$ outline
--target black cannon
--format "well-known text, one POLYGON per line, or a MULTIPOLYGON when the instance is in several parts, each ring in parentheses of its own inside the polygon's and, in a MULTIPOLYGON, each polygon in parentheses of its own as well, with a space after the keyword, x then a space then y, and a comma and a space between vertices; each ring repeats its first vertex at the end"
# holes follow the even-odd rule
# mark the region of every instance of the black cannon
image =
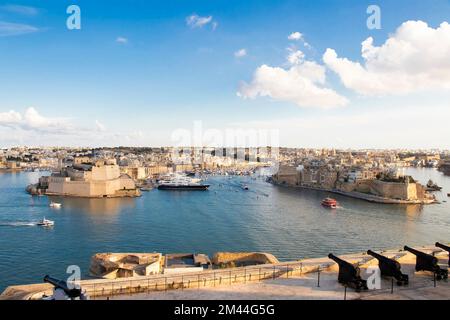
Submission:
POLYGON ((449 259, 448 264, 450 267, 450 247, 445 245, 438 242, 437 243, 436 241, 435 246, 440 248, 448 252, 449 254, 449 259))
POLYGON ((362 279, 360 276, 360 271, 359 267, 356 267, 351 264, 350 263, 339 258, 330 253, 328 257, 333 260, 338 264, 339 267, 338 282, 346 286, 350 287, 354 289, 358 292, 362 290, 368 290, 367 281, 362 279))
POLYGON ((438 259, 435 257, 426 253, 416 250, 407 246, 404 246, 404 250, 408 251, 416 255, 416 262, 415 271, 428 271, 432 272, 436 274, 436 279, 439 280, 448 278, 448 270, 440 268, 438 264, 438 259))
POLYGON ((58 290, 62 290, 67 297, 73 300, 73 299, 78 298, 83 299, 84 295, 81 290, 80 288, 70 288, 67 283, 66 281, 56 279, 56 278, 51 277, 48 275, 46 275, 43 280, 53 285, 54 287, 54 291, 58 290))
POLYGON ((396 279, 398 285, 404 285, 408 284, 409 280, 409 276, 401 272, 401 266, 399 262, 395 260, 386 257, 375 252, 369 249, 366 253, 374 257, 378 260, 381 273, 382 276, 392 277, 396 279))

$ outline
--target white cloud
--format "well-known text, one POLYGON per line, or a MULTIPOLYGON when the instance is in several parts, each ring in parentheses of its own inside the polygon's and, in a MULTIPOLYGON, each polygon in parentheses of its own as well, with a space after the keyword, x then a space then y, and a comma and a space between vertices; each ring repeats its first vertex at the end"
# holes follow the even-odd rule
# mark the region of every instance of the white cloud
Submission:
POLYGON ((252 82, 250 84, 242 83, 237 93, 240 97, 253 99, 259 96, 266 96, 278 100, 291 102, 301 107, 333 107, 346 105, 348 102, 346 98, 341 96, 331 89, 324 87, 326 78, 325 73, 325 68, 312 61, 302 61, 288 69, 284 69, 279 67, 272 67, 265 65, 260 66, 254 73, 252 82))
POLYGON ((122 44, 126 44, 128 43, 128 39, 124 37, 122 37, 120 36, 116 38, 116 42, 122 44))
POLYGON ((304 36, 302 33, 298 32, 293 32, 288 36, 288 40, 293 41, 300 41, 303 45, 306 48, 310 49, 312 48, 310 44, 309 43, 305 41, 304 36))
POLYGON ((326 68, 313 61, 307 61, 302 51, 298 50, 294 47, 289 47, 287 59, 288 64, 288 68, 277 67, 273 67, 266 65, 262 65, 255 71, 251 83, 241 83, 238 90, 237 95, 243 98, 254 99, 259 96, 266 97, 270 97, 276 100, 285 101, 293 103, 300 107, 316 107, 327 108, 347 105, 348 100, 333 90, 326 87, 326 68))
POLYGON ((38 14, 39 14, 39 9, 35 8, 35 7, 20 5, 15 5, 9 4, 11 5, 6 5, 0 6, 0 9, 6 11, 13 13, 22 14, 20 15, 34 16, 38 14))
POLYGON ((97 131, 102 132, 106 131, 106 126, 99 121, 97 119, 95 122, 95 126, 97 131))
POLYGON ((36 27, 30 25, 17 23, 9 23, 11 22, 0 21, 0 37, 5 36, 13 36, 32 33, 39 31, 40 30, 36 27))
POLYGON ((346 87, 364 95, 373 96, 404 94, 425 90, 450 90, 450 25, 444 21, 438 28, 429 27, 424 21, 406 21, 380 47, 374 46, 372 37, 367 38, 361 45, 362 56, 364 63, 355 62, 345 58, 340 58, 334 49, 327 49, 323 57, 325 64, 332 70, 338 74, 342 82, 346 87))
POLYGON ((302 51, 293 49, 292 48, 288 48, 289 53, 287 57, 288 62, 292 65, 300 64, 303 60, 304 58, 304 54, 302 51))
POLYGON ((143 138, 144 136, 143 132, 139 130, 136 130, 124 136, 126 140, 139 140, 143 138))
POLYGON ((291 33, 288 37, 288 40, 296 41, 301 40, 303 39, 303 35, 299 32, 295 32, 291 33))
POLYGON ((320 148, 325 147, 348 148, 397 148, 428 149, 433 148, 450 149, 450 142, 447 138, 450 134, 450 130, 446 122, 450 114, 449 108, 444 104, 427 106, 428 112, 424 113, 423 105, 408 105, 408 112, 404 113, 404 106, 391 105, 384 100, 383 104, 371 109, 362 109, 348 110, 336 112, 332 110, 326 113, 307 115, 301 117, 275 118, 268 120, 256 120, 233 123, 229 125, 241 128, 257 128, 261 130, 278 130, 280 145, 288 147, 305 147, 320 148), (435 139, 430 140, 428 135, 422 133, 427 130, 433 131, 435 139), (399 130, 399 125, 408 123, 399 130), (420 126, 421 130, 417 130, 420 126))
POLYGON ((138 144, 143 142, 144 134, 136 129, 130 132, 121 132, 119 128, 113 132, 108 131, 105 125, 98 120, 95 121, 95 126, 84 127, 80 125, 75 124, 67 118, 56 118, 43 116, 33 107, 27 109, 22 113, 13 110, 6 112, 0 112, 0 146, 21 144, 26 145, 81 146, 93 146, 130 144, 130 142, 138 144))
MULTIPOLYGON (((187 17, 186 20, 186 24, 192 28, 200 28, 212 22, 213 17, 211 16, 203 17, 199 16, 196 14, 192 14, 192 15, 187 17)), ((217 26, 217 23, 216 22, 213 26, 214 30, 217 26)))
POLYGON ((24 130, 46 132, 54 132, 63 133, 67 132, 72 129, 72 126, 68 123, 67 119, 57 118, 48 118, 40 115, 36 109, 32 107, 30 107, 22 114, 13 110, 8 112, 0 113, 0 126, 8 127, 13 128, 18 128, 24 130))
POLYGON ((19 113, 13 110, 8 111, 10 112, 6 112, 0 113, 0 127, 1 125, 6 126, 12 126, 18 124, 22 119, 22 115, 19 113))
POLYGON ((246 56, 247 54, 247 50, 244 48, 243 48, 239 50, 234 53, 234 56, 237 58, 241 58, 246 56))

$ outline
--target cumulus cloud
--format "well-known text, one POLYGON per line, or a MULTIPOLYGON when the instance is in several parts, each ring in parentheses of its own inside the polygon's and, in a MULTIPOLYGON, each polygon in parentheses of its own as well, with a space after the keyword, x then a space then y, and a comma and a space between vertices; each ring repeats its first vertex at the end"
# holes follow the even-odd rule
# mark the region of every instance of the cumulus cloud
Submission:
POLYGON ((120 44, 126 44, 128 43, 128 39, 124 37, 123 37, 120 36, 116 38, 116 42, 120 44))
POLYGON ((241 58, 246 56, 247 54, 247 50, 244 48, 243 48, 239 50, 234 53, 234 56, 237 58, 241 58))
POLYGON ((303 39, 303 37, 302 33, 298 32, 294 32, 292 33, 288 36, 288 40, 295 41, 297 41, 303 39))
POLYGON ((294 48, 288 48, 289 53, 287 57, 288 62, 293 65, 299 64, 303 61, 304 57, 304 53, 302 51, 293 49, 294 48))
POLYGON ((339 57, 334 49, 327 49, 323 56, 324 63, 332 70, 336 72, 345 86, 363 95, 374 96, 405 94, 425 90, 450 90, 450 24, 444 21, 438 28, 432 28, 422 21, 406 21, 381 46, 374 46, 372 36, 361 43, 361 51, 364 64, 339 57))
MULTIPOLYGON (((196 14, 192 14, 192 15, 187 17, 186 20, 186 24, 192 28, 201 28, 206 25, 212 22, 213 21, 213 17, 211 16, 203 17, 196 14)), ((217 23, 216 22, 213 26, 214 30, 217 26, 217 23)))
POLYGON ((259 96, 271 97, 276 100, 291 102, 301 107, 333 107, 346 105, 348 101, 333 90, 328 88, 324 87, 326 79, 325 68, 312 61, 300 61, 288 69, 264 65, 260 66, 255 72, 252 80, 250 84, 242 83, 239 88, 237 93, 240 97, 253 99, 259 96))
POLYGON ((257 68, 250 83, 242 82, 238 89, 237 95, 245 99, 254 99, 259 96, 264 97, 270 97, 275 100, 290 102, 295 104, 300 107, 317 107, 326 108, 343 106, 347 104, 348 100, 332 89, 326 87, 326 68, 313 61, 305 60, 305 56, 303 52, 293 47, 288 47, 287 64, 286 68, 280 67, 272 67, 265 64, 257 68))
POLYGON ((76 124, 70 118, 56 118, 43 116, 33 107, 26 109, 23 113, 12 110, 5 112, 0 112, 0 145, 15 145, 19 144, 36 145, 55 145, 66 146, 70 145, 77 146, 83 145, 90 146, 99 146, 107 144, 119 144, 134 142, 142 143, 145 136, 141 131, 136 130, 129 132, 120 132, 120 130, 108 131, 105 125, 98 120, 95 120, 94 126, 84 126, 76 124))
POLYGON ((40 30, 36 27, 30 25, 18 23, 14 23, 2 21, 0 21, 0 37, 9 36, 13 36, 26 34, 33 33, 38 31, 40 30))
POLYGON ((13 128, 18 128, 23 130, 44 132, 63 133, 67 132, 72 129, 72 126, 68 123, 67 119, 57 118, 50 118, 42 116, 34 107, 30 107, 22 114, 13 110, 8 112, 0 113, 0 126, 8 127, 13 128))
POLYGON ((311 48, 310 44, 305 41, 304 36, 302 33, 298 32, 293 32, 288 36, 288 40, 293 41, 300 41, 303 45, 305 47, 309 49, 311 49, 311 48))

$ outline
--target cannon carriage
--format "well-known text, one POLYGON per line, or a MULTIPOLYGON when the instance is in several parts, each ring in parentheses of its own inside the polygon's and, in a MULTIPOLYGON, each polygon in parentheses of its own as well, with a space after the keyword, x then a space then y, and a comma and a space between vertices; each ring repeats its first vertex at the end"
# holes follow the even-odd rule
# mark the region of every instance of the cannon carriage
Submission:
POLYGON ((367 281, 361 278, 360 271, 359 267, 356 267, 350 263, 330 253, 328 257, 337 263, 339 267, 338 282, 348 287, 355 289, 355 291, 359 292, 362 290, 368 290, 367 281))

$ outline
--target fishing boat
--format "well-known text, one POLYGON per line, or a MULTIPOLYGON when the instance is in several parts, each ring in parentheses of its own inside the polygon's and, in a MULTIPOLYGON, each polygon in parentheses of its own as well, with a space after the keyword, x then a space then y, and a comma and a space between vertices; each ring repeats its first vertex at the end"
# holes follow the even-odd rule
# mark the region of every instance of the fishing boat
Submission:
POLYGON ((49 206, 53 208, 59 208, 63 205, 61 203, 57 203, 52 201, 49 206))
POLYGON ((329 198, 324 198, 326 199, 322 200, 322 206, 335 209, 336 207, 337 209, 338 203, 335 199, 329 198))
POLYGON ((44 217, 44 219, 43 219, 36 224, 39 226, 49 227, 54 226, 54 221, 50 220, 49 220, 44 217))

